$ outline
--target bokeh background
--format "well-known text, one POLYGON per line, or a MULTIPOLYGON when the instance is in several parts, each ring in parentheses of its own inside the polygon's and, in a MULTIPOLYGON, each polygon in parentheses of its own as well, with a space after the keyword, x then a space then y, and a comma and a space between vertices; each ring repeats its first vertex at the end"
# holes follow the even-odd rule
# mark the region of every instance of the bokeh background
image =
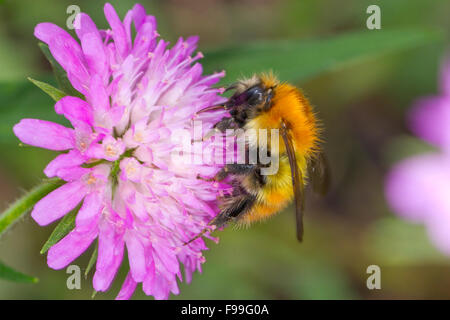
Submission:
MULTIPOLYGON (((323 199, 309 193, 307 201, 305 242, 300 245, 296 240, 292 207, 265 223, 256 224, 247 230, 229 229, 220 233, 221 242, 217 244, 210 242, 202 274, 195 274, 192 285, 181 284, 181 294, 173 299, 403 299, 407 298, 450 299, 450 257, 443 256, 431 244, 423 227, 400 220, 387 206, 383 192, 383 178, 391 164, 407 156, 432 148, 413 138, 405 125, 404 117, 414 98, 436 93, 439 64, 450 39, 450 1, 396 0, 377 1, 353 0, 342 2, 330 0, 195 0, 140 1, 158 20, 160 34, 173 42, 180 36, 200 35, 200 51, 207 53, 229 47, 229 53, 254 42, 275 43, 270 56, 254 71, 262 71, 274 68, 284 47, 277 50, 276 43, 282 39, 301 42, 311 39, 324 39, 355 31, 379 33, 400 29, 428 30, 435 35, 408 47, 378 53, 376 44, 370 49, 374 56, 353 60, 297 82, 310 99, 324 123, 327 153, 332 167, 333 183, 331 193, 323 199), (366 8, 371 4, 380 5, 382 30, 366 30, 366 8), (373 264, 381 266, 382 290, 368 290, 366 267, 373 264)), ((32 31, 38 22, 49 21, 65 27, 67 17, 66 8, 73 3, 93 17, 98 26, 106 27, 102 1, 46 0, 2 0, 0 8, 0 210, 44 178, 42 169, 55 153, 35 148, 19 147, 19 141, 12 136, 11 127, 23 117, 57 118, 48 111, 54 109, 52 100, 25 80, 29 76, 41 80, 51 79, 51 68, 38 48, 32 31)), ((91 276, 82 280, 82 290, 67 290, 65 270, 55 271, 46 267, 46 257, 38 253, 54 226, 41 228, 27 216, 0 238, 0 260, 21 271, 39 278, 38 284, 21 284, 0 280, 0 299, 90 299, 92 293, 91 276)), ((111 299, 117 292, 127 270, 122 270, 109 293, 97 294, 95 299, 111 299)), ((135 1, 110 1, 122 17, 135 1)), ((217 65, 226 69, 244 63, 248 57, 225 60, 231 65, 217 65)), ((91 254, 87 253, 75 262, 84 270, 91 254)), ((236 74, 234 70, 224 82, 233 82, 236 74)), ((134 298, 147 298, 138 289, 134 298)), ((298 72, 293 59, 291 72, 298 72)))

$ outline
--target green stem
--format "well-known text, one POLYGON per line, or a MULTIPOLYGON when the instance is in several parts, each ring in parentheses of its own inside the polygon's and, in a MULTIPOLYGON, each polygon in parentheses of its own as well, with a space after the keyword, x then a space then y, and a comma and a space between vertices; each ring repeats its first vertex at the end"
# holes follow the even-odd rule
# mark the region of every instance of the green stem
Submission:
POLYGON ((40 200, 45 196, 65 183, 63 180, 57 179, 52 179, 46 181, 39 185, 35 187, 23 196, 10 205, 10 207, 0 215, 0 235, 10 228, 14 223, 26 213, 40 200))

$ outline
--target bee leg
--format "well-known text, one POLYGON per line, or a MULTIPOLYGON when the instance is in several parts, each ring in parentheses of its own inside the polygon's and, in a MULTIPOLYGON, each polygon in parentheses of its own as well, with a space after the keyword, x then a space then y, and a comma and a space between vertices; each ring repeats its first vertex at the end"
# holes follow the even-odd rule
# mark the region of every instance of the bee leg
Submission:
POLYGON ((223 180, 228 177, 228 175, 232 174, 233 175, 243 175, 247 174, 251 172, 255 169, 256 166, 252 164, 226 164, 214 177, 210 178, 206 178, 202 177, 199 175, 197 175, 197 179, 200 179, 205 181, 212 182, 214 181, 219 182, 223 180))
POLYGON ((194 140, 194 142, 198 142, 201 141, 201 142, 209 140, 212 137, 217 134, 222 134, 223 132, 218 129, 219 128, 213 127, 213 129, 207 132, 205 136, 203 136, 201 140, 194 140))
POLYGON ((183 245, 189 244, 200 237, 204 234, 209 230, 214 230, 222 227, 226 225, 230 221, 238 218, 247 212, 251 209, 257 197, 249 194, 244 194, 239 196, 228 198, 227 201, 227 206, 209 223, 207 227, 203 229, 200 233, 190 240, 183 245))
POLYGON ((201 141, 205 141, 209 139, 216 134, 220 134, 224 133, 227 129, 236 129, 239 127, 238 126, 232 117, 223 117, 219 122, 214 125, 213 129, 208 132, 202 139, 201 141))
POLYGON ((227 199, 228 206, 219 213, 209 224, 211 226, 215 226, 215 228, 220 228, 222 227, 231 220, 237 219, 250 210, 256 200, 255 196, 249 194, 245 194, 227 199))

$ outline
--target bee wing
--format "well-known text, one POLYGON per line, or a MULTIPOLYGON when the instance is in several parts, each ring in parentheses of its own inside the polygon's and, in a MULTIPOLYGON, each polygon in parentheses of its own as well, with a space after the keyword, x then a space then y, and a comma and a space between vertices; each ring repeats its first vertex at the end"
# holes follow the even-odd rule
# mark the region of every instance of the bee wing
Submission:
POLYGON ((329 167, 329 163, 325 154, 324 153, 320 153, 312 159, 308 167, 309 171, 309 178, 312 184, 314 192, 315 192, 321 195, 325 195, 328 191, 330 186, 331 176, 329 167))
POLYGON ((304 190, 303 178, 297 164, 294 146, 293 147, 292 141, 289 137, 288 133, 287 128, 283 121, 281 128, 281 135, 283 139, 290 164, 292 181, 295 200, 296 223, 297 229, 297 239, 301 242, 303 238, 303 222, 304 200, 304 195, 303 188, 304 190))

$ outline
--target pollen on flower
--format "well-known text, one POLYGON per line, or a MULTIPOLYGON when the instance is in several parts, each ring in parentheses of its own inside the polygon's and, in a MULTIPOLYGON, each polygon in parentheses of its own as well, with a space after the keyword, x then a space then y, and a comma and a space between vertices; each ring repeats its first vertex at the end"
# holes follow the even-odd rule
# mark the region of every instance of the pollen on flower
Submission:
POLYGON ((84 142, 80 142, 79 145, 79 149, 84 151, 85 149, 86 151, 87 146, 88 145, 84 142))
POLYGON ((86 182, 89 185, 93 185, 97 182, 97 178, 96 178, 91 174, 89 174, 89 175, 86 182))
POLYGON ((174 248, 174 253, 178 254, 179 253, 182 251, 182 247, 178 246, 174 248))
POLYGON ((128 176, 134 176, 137 171, 136 167, 132 164, 131 163, 130 161, 126 166, 126 168, 125 169, 128 176))
POLYGON ((81 152, 83 153, 84 152, 88 149, 90 143, 89 142, 89 137, 85 136, 87 135, 83 133, 78 133, 77 136, 76 141, 77 149, 81 152))
POLYGON ((136 131, 133 137, 133 138, 136 142, 140 142, 139 143, 143 141, 144 137, 143 138, 143 133, 139 131, 137 133, 136 131))
POLYGON ((109 144, 105 147, 105 151, 108 156, 113 157, 117 156, 118 155, 118 151, 116 147, 111 144, 109 144))

